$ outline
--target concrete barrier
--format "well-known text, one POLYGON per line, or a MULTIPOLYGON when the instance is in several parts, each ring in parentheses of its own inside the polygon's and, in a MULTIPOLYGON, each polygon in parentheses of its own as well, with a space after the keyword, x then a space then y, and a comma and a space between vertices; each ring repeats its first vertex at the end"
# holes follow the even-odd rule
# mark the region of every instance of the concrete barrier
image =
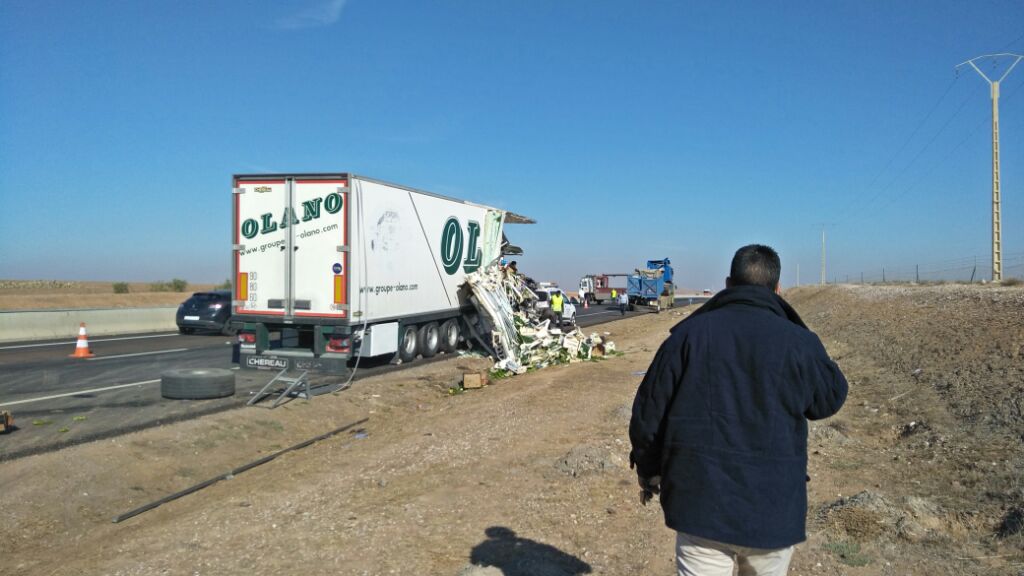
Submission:
POLYGON ((0 343, 16 341, 54 339, 77 336, 80 322, 86 323, 89 336, 97 336, 114 334, 177 331, 175 317, 177 306, 152 308, 86 309, 33 310, 29 311, 0 311, 0 343))

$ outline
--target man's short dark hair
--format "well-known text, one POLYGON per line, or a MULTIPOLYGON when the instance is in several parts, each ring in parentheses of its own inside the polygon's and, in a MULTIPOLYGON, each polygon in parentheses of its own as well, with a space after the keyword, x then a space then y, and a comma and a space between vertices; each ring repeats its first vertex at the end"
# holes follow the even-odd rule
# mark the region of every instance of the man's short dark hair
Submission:
POLYGON ((734 285, 746 285, 763 286, 774 290, 779 283, 781 272, 781 261, 775 250, 768 246, 756 244, 752 244, 740 248, 735 254, 731 263, 730 278, 734 285))

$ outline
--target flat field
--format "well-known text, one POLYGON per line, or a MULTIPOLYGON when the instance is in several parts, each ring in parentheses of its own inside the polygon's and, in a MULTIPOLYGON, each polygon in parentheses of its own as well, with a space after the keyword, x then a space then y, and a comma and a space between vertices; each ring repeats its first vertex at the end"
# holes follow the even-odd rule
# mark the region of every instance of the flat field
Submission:
POLYGON ((214 284, 188 284, 186 291, 157 290, 155 286, 164 282, 135 282, 127 283, 128 293, 114 294, 114 282, 100 282, 45 280, 0 280, 0 310, 58 309, 73 308, 118 308, 170 306, 179 304, 193 292, 212 289, 214 284))
MULTIPOLYGON (((637 384, 668 329, 690 312, 690 308, 603 324, 624 355, 600 361, 548 368, 458 394, 448 393, 464 371, 487 367, 487 359, 455 358, 356 382, 352 389, 275 409, 245 408, 0 464, 4 518, 0 530, 5 568, 16 574, 313 574, 548 575, 563 574, 664 575, 673 573, 673 533, 664 527, 658 506, 640 507, 635 479, 627 464, 629 411, 637 384), (113 516, 227 471, 282 448, 363 418, 369 419, 354 428, 116 525, 113 516)), ((844 369, 852 385, 848 403, 837 416, 810 426, 808 541, 798 546, 791 575, 1017 575, 1024 571, 1024 317, 1024 289, 973 286, 897 287, 832 287, 792 289, 786 295, 844 369)))

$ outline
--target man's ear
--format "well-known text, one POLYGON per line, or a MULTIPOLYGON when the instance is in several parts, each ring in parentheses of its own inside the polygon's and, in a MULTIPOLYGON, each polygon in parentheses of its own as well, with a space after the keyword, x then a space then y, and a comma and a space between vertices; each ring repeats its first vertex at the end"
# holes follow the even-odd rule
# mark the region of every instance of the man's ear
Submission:
POLYGON ((777 294, 781 294, 781 282, 778 282, 775 287, 774 292, 777 294))

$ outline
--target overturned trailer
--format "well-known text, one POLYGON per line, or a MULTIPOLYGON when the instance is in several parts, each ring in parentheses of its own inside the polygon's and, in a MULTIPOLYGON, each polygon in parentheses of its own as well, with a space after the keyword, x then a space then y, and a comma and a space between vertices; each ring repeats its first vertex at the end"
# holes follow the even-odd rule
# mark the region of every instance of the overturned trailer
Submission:
POLYGON ((234 180, 233 264, 235 283, 231 323, 238 329, 239 363, 243 368, 345 372, 352 357, 393 355, 405 361, 454 349, 478 321, 464 284, 466 276, 504 255, 522 253, 504 239, 503 228, 506 223, 533 223, 528 219, 503 210, 347 173, 235 175, 234 180))

